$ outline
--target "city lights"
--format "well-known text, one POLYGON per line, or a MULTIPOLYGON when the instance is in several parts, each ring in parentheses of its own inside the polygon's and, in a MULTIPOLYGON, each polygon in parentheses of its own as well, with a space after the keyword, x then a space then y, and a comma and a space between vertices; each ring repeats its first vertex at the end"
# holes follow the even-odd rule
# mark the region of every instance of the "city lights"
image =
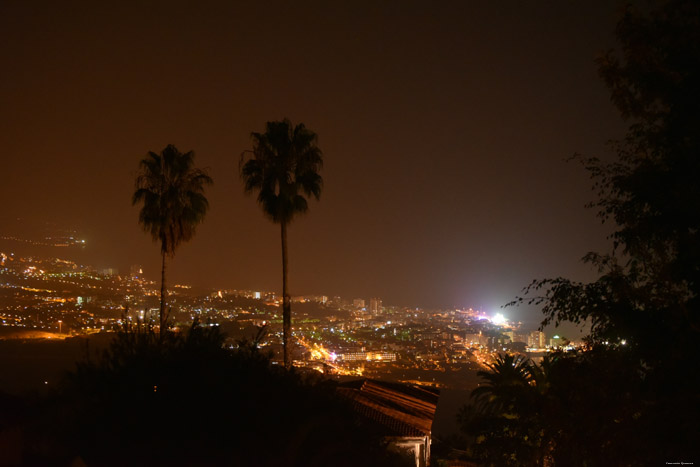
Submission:
POLYGON ((506 320, 503 314, 499 313, 496 313, 494 317, 491 320, 492 323, 497 325, 501 325, 506 323, 506 320))
MULTIPOLYGON (((295 345, 294 365, 330 375, 361 375, 405 381, 428 379, 435 385, 460 385, 459 372, 487 368, 498 352, 511 351, 543 353, 549 350, 543 333, 520 331, 520 324, 509 322, 502 313, 489 314, 472 308, 462 309, 431 310, 385 305, 381 298, 348 300, 320 295, 292 296, 295 307, 292 334, 295 345), (323 314, 307 314, 303 306, 323 306, 323 314)), ((131 266, 132 274, 120 276, 112 267, 97 271, 89 266, 58 258, 23 257, 0 252, 5 262, 0 269, 0 288, 10 289, 20 294, 4 305, 1 325, 44 333, 35 335, 62 339, 72 336, 117 331, 127 323, 150 323, 158 317, 159 283, 142 276, 142 266, 131 266)), ((225 345, 235 347, 240 339, 251 339, 251 327, 257 328, 256 346, 273 352, 273 362, 280 356, 282 330, 279 294, 256 290, 214 289, 199 296, 190 285, 174 284, 171 296, 173 330, 186 329, 196 317, 203 326, 222 326, 234 332, 225 345)), ((563 342, 557 335, 551 342, 554 347, 563 342)))

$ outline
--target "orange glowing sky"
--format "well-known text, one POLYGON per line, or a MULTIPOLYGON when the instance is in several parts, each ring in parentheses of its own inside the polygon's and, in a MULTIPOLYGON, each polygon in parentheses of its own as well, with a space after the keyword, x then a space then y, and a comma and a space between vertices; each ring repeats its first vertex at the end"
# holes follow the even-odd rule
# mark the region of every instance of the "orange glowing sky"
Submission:
POLYGON ((279 229, 264 218, 252 197, 244 197, 237 173, 239 154, 250 146, 249 132, 262 130, 265 121, 287 117, 316 131, 325 156, 323 199, 289 228, 291 294, 340 294, 348 298, 378 296, 387 304, 496 307, 510 300, 532 278, 562 275, 585 279, 593 275, 578 259, 591 249, 606 250, 605 229, 584 205, 594 197, 586 174, 578 166, 561 161, 576 152, 606 157, 605 142, 624 131, 593 62, 598 53, 614 46, 615 3, 603 0, 590 2, 395 1, 141 2, 0 2, 0 114, 2 229, 18 216, 75 225, 86 235, 90 260, 97 266, 127 269, 138 262, 158 278, 159 249, 137 226, 137 210, 129 205, 137 163, 149 150, 158 151, 169 143, 197 153, 198 165, 208 167, 216 183, 209 193, 212 210, 193 241, 180 249, 170 269, 172 283, 278 290, 281 286, 279 229))

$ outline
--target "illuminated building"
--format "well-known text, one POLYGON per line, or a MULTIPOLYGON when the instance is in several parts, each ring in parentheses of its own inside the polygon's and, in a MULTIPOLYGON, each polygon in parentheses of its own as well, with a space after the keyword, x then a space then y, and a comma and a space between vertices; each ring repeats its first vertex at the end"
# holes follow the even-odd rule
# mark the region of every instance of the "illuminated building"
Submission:
POLYGON ((133 280, 134 279, 140 279, 142 278, 143 270, 141 265, 132 265, 130 269, 130 274, 133 280))
POLYGON ((527 344, 528 340, 528 336, 527 334, 515 333, 513 342, 519 342, 527 344))
POLYGON ((558 335, 554 335, 550 340, 550 347, 554 348, 558 348, 567 344, 568 344, 568 340, 565 338, 558 335))
POLYGON ((354 308, 359 309, 364 308, 365 306, 365 301, 366 300, 357 298, 353 300, 353 304, 354 308))
POLYGON ((529 336, 517 333, 515 331, 509 330, 510 331, 505 331, 503 334, 509 337, 512 344, 513 343, 519 342, 521 343, 528 344, 529 340, 529 336))
POLYGON ((373 351, 365 352, 361 351, 359 352, 354 352, 342 353, 337 355, 337 359, 348 362, 353 361, 383 361, 390 362, 396 361, 397 357, 395 352, 389 352, 381 351, 371 352, 373 351))
POLYGON ((376 315, 382 312, 383 311, 382 300, 378 298, 371 298, 370 301, 369 312, 374 315, 376 315))
POLYGON ((533 348, 544 349, 546 346, 546 341, 545 334, 540 331, 534 331, 529 334, 528 339, 528 347, 533 348))
POLYGON ((486 346, 488 338, 480 332, 478 333, 469 333, 465 335, 464 340, 466 344, 473 346, 486 346))

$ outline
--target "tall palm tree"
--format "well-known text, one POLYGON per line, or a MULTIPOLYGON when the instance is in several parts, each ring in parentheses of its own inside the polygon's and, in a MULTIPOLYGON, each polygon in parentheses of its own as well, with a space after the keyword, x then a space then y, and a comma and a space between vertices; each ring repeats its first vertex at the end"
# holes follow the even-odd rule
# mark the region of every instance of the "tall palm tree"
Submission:
POLYGON ((160 242, 162 259, 161 290, 159 320, 161 337, 165 331, 168 315, 166 311, 166 257, 173 257, 176 249, 182 242, 189 241, 194 235, 197 225, 203 221, 209 205, 204 193, 205 186, 213 183, 211 177, 203 170, 194 167, 194 151, 180 153, 174 145, 169 145, 159 153, 149 152, 139 165, 140 169, 135 182, 135 191, 132 198, 132 205, 143 203, 139 216, 139 222, 145 231, 150 233, 154 241, 160 242))
POLYGON ((291 304, 288 288, 287 226, 296 215, 305 213, 308 209, 307 197, 313 196, 318 200, 322 191, 323 181, 319 173, 323 163, 322 152, 317 145, 317 135, 302 124, 294 126, 288 119, 280 121, 267 122, 264 133, 251 133, 253 149, 242 153, 240 163, 240 175, 243 180, 245 193, 258 192, 257 200, 266 216, 281 226, 283 287, 283 336, 284 364, 286 368, 291 368, 291 353, 289 345, 291 330, 291 304))

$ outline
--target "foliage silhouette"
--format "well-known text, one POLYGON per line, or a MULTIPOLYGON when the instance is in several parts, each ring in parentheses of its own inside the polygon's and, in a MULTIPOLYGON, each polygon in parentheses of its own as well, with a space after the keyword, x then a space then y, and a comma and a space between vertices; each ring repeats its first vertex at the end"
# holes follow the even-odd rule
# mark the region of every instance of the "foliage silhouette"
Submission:
POLYGON ((470 437, 469 450, 472 459, 488 465, 646 465, 650 458, 640 457, 639 452, 645 449, 638 444, 639 425, 646 404, 640 386, 629 383, 638 378, 638 371, 630 352, 614 350, 604 346, 597 346, 582 352, 560 352, 547 355, 539 365, 512 357, 500 357, 489 372, 480 372, 487 382, 472 393, 473 402, 462 409, 459 415, 462 431, 470 437))
POLYGON ((317 144, 317 135, 302 124, 294 126, 288 119, 280 121, 267 122, 265 133, 252 132, 253 150, 242 153, 240 163, 240 175, 244 183, 244 189, 246 193, 258 192, 257 200, 266 216, 281 226, 282 261, 283 267, 283 334, 284 364, 286 368, 291 368, 291 352, 289 339, 291 335, 291 302, 288 290, 288 272, 287 225, 298 215, 305 213, 308 209, 307 196, 319 199, 323 186, 323 180, 319 173, 323 163, 323 155, 317 144))
POLYGON ((527 290, 532 294, 545 293, 528 299, 533 303, 544 303, 545 325, 551 322, 592 320, 592 341, 618 343, 624 339, 629 347, 637 349, 648 364, 658 363, 675 354, 691 350, 700 332, 700 215, 700 133, 700 34, 700 4, 694 1, 674 0, 665 2, 648 16, 629 6, 617 26, 617 35, 622 45, 623 61, 612 51, 598 60, 601 74, 612 91, 612 99, 624 117, 632 121, 624 141, 613 142, 619 158, 614 162, 578 157, 593 179, 600 198, 590 206, 599 208, 599 216, 605 221, 613 221, 618 228, 612 235, 615 247, 621 254, 616 256, 590 253, 583 260, 599 267, 601 278, 593 284, 582 284, 562 278, 535 281, 527 290), (658 344, 673 341, 672 346, 658 344))
POLYGON ((632 121, 625 140, 612 143, 618 154, 617 161, 607 162, 594 158, 576 157, 591 174, 600 199, 592 203, 602 220, 615 222, 617 228, 612 237, 619 256, 588 253, 583 260, 598 267, 602 277, 596 282, 586 285, 563 278, 534 281, 528 288, 530 303, 544 303, 545 319, 543 325, 564 320, 579 323, 589 319, 592 323, 592 341, 619 343, 623 338, 630 347, 636 347, 650 363, 667 353, 670 347, 658 344, 667 340, 677 342, 687 350, 700 332, 700 315, 697 311, 700 294, 700 186, 697 182, 700 171, 700 136, 697 131, 700 124, 700 59, 698 26, 700 15, 700 5, 694 1, 670 0, 647 16, 629 6, 626 10, 615 31, 622 45, 622 62, 613 50, 598 60, 601 74, 612 91, 612 99, 624 117, 632 121))
POLYGON ((167 323, 166 300, 167 291, 166 284, 166 256, 172 257, 180 244, 190 240, 194 235, 197 225, 203 221, 209 206, 204 193, 205 186, 214 183, 205 171, 194 167, 194 151, 180 153, 175 146, 169 145, 159 153, 149 152, 145 158, 140 161, 140 169, 135 182, 135 191, 132 197, 132 205, 142 204, 139 216, 139 222, 145 231, 150 233, 154 241, 160 242, 162 259, 160 307, 159 322, 161 333, 166 329, 167 323))
POLYGON ((546 387, 543 380, 541 370, 526 358, 505 354, 497 356, 494 363, 489 365, 489 371, 479 371, 478 375, 486 381, 471 393, 472 403, 462 408, 458 416, 463 431, 471 440, 469 452, 473 459, 484 462, 489 465, 542 465, 546 452, 542 426, 541 411, 544 406, 542 388, 546 387))
MULTIPOLYGON (((575 156, 591 174, 599 199, 591 204, 604 222, 614 222, 613 254, 588 253, 583 260, 598 267, 600 277, 593 283, 581 283, 561 277, 534 281, 514 303, 542 304, 545 317, 542 326, 565 321, 591 324, 587 352, 561 355, 540 372, 546 385, 541 424, 551 459, 558 465, 646 465, 697 459, 699 453, 695 437, 700 405, 700 376, 693 369, 696 344, 700 335, 700 183, 700 71, 700 3, 688 0, 669 0, 658 4, 649 12, 628 5, 615 31, 621 46, 620 52, 611 51, 598 60, 601 75, 611 90, 612 100, 630 124, 625 140, 612 143, 618 157, 612 162, 575 156)), ((527 413, 528 408, 519 404, 517 414, 527 413)))
POLYGON ((52 397, 39 406, 26 428, 25 459, 29 465, 65 465, 78 457, 88 465, 118 466, 177 465, 298 466, 400 465, 401 459, 384 449, 381 440, 364 427, 347 405, 336 396, 332 383, 272 365, 267 357, 251 345, 232 350, 221 347, 224 337, 217 326, 201 325, 195 322, 185 333, 165 333, 162 339, 150 326, 135 325, 121 332, 100 358, 82 362, 52 397), (287 396, 284 401, 278 396, 281 392, 287 396))

